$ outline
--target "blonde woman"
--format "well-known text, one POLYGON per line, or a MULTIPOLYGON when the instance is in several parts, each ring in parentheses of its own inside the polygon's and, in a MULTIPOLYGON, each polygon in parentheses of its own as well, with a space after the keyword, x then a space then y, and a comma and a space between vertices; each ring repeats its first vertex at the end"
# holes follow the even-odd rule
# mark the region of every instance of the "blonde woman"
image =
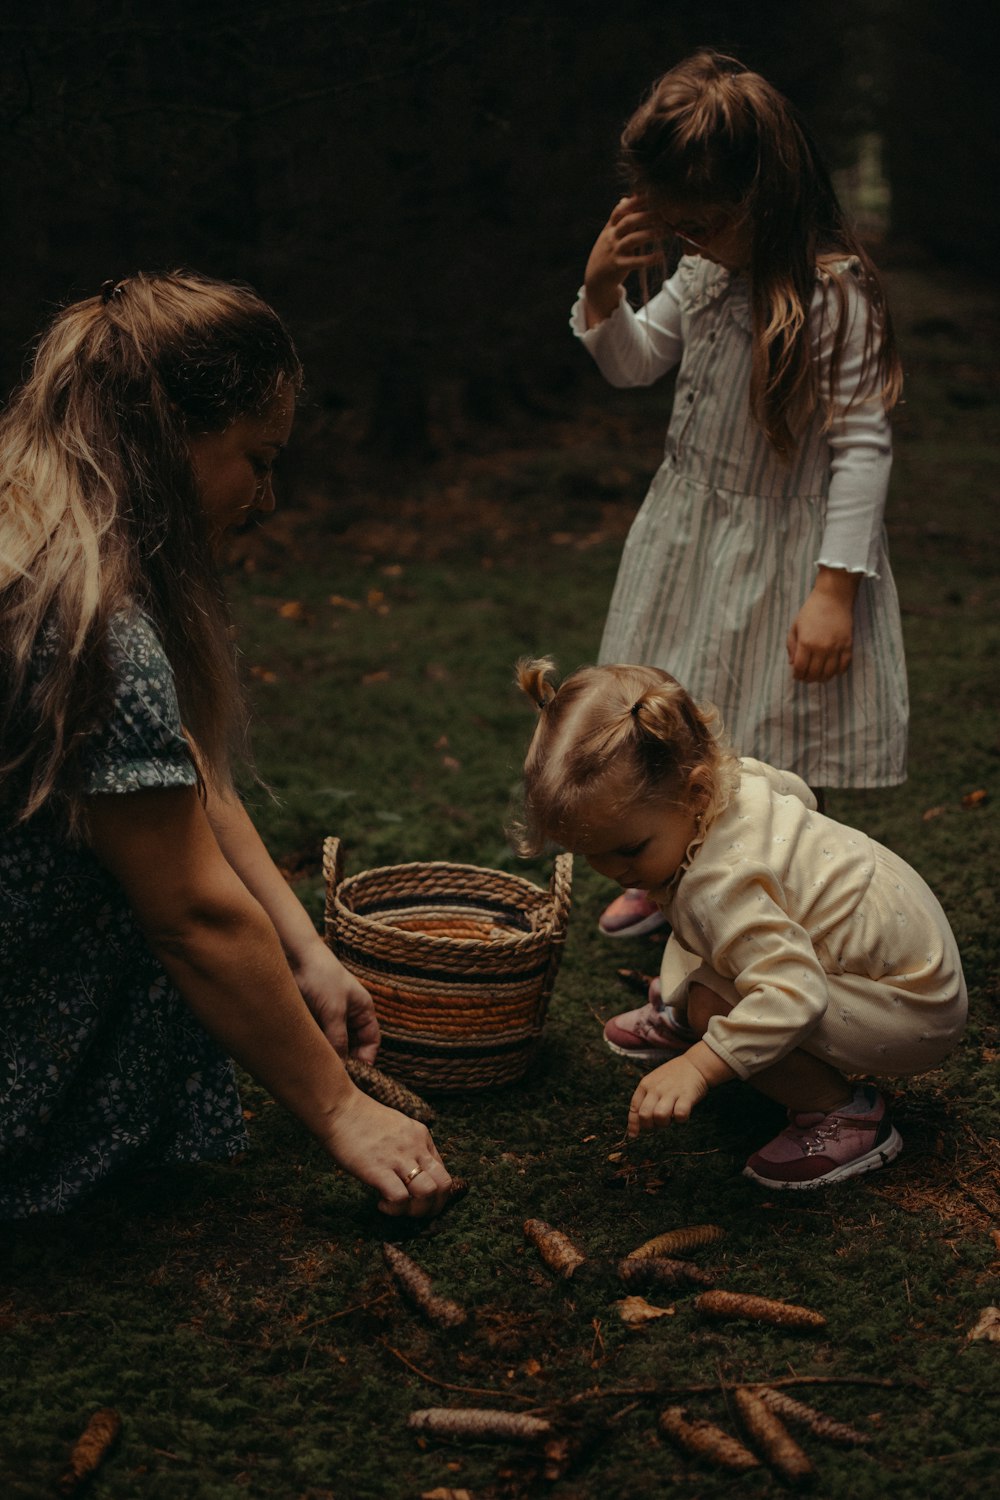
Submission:
POLYGON ((447 1199, 450 1180, 427 1129, 356 1090, 340 1061, 348 1049, 371 1061, 380 1039, 370 997, 329 952, 271 860, 233 789, 232 764, 246 725, 216 557, 226 531, 274 504, 271 471, 290 434, 301 373, 294 346, 277 315, 250 290, 191 273, 130 276, 63 310, 40 341, 29 378, 11 400, 0 442, 0 1219, 67 1211, 107 1181, 139 1166, 228 1158, 245 1148, 245 1131, 231 1059, 243 1065, 301 1120, 336 1163, 375 1189, 386 1214, 433 1214, 447 1199))

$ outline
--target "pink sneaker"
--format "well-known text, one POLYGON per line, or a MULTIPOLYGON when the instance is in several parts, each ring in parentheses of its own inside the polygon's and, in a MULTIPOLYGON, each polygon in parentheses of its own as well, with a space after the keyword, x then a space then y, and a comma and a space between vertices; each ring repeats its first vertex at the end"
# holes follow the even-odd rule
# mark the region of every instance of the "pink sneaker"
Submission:
POLYGON ((664 1062, 685 1052, 699 1037, 686 1026, 682 1015, 672 1007, 650 1001, 644 1006, 621 1014, 608 1021, 604 1029, 604 1039, 613 1052, 640 1062, 664 1062))
POLYGON ((650 900, 645 891, 629 888, 611 902, 599 918, 599 929, 606 936, 614 938, 637 937, 654 931, 666 924, 666 918, 656 903, 650 900))
POLYGON ((882 1096, 872 1086, 857 1087, 852 1104, 829 1114, 789 1111, 789 1125, 775 1139, 749 1158, 743 1174, 770 1189, 803 1190, 824 1186, 876 1169, 896 1159, 902 1148, 901 1137, 892 1125, 882 1096))

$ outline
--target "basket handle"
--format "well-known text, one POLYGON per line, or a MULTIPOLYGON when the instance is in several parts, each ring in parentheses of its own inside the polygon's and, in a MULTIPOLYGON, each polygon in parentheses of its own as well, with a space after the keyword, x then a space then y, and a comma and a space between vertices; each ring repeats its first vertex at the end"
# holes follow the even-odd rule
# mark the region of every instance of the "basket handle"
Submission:
POLYGON ((327 942, 332 948, 334 935, 334 904, 337 890, 344 879, 343 864, 343 847, 340 839, 334 835, 324 839, 323 850, 323 873, 325 885, 324 929, 327 942))
POLYGON ((573 866, 573 857, 571 853, 563 852, 556 857, 554 868, 550 883, 550 893, 552 898, 555 933, 558 941, 564 940, 570 910, 573 866))
POLYGON ((573 863, 573 855, 565 851, 557 856, 550 885, 553 913, 553 920, 549 961, 546 973, 542 982, 534 1019, 535 1028, 539 1031, 542 1026, 561 960, 566 934, 570 905, 573 863))

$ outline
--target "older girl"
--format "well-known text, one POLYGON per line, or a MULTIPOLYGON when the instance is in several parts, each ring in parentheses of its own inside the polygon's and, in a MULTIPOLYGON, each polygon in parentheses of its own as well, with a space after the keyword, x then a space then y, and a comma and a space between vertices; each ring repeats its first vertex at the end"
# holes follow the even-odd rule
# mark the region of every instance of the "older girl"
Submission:
POLYGON ((135 275, 63 310, 38 346, 30 378, 9 405, 0 443, 0 1219, 66 1211, 103 1183, 134 1167, 225 1158, 244 1149, 244 1125, 230 1056, 242 1063, 299 1117, 337 1163, 376 1189, 385 1213, 430 1213, 443 1205, 451 1182, 426 1129, 356 1090, 339 1059, 349 1046, 370 1061, 379 1034, 369 996, 330 954, 272 862, 233 790, 231 763, 245 719, 216 556, 227 529, 272 506, 271 469, 289 437, 301 372, 294 347, 278 316, 251 291, 193 274, 135 275))
POLYGON ((672 676, 657 668, 609 665, 579 670, 555 689, 546 660, 521 663, 518 680, 540 711, 526 761, 521 852, 536 853, 549 838, 584 856, 599 873, 648 893, 673 926, 662 974, 666 1011, 661 1061, 638 1085, 628 1110, 630 1136, 686 1118, 712 1086, 739 1077, 788 1108, 789 1126, 749 1158, 745 1172, 770 1189, 810 1189, 869 1171, 894 1159, 903 1145, 876 1087, 848 1081, 853 1074, 916 1074, 937 1066, 956 1046, 965 1024, 967 997, 956 942, 937 900, 918 875, 889 849, 817 812, 815 798, 797 775, 728 753, 713 730, 714 711, 698 706, 672 676))
MULTIPOLYGON (((846 221, 815 145, 792 106, 765 79, 728 57, 703 50, 666 72, 625 127, 621 152, 631 191, 615 206, 590 255, 571 327, 614 386, 648 385, 679 364, 665 455, 626 542, 598 659, 654 665, 674 673, 695 696, 714 702, 738 751, 793 770, 813 788, 890 786, 905 779, 908 702, 899 610, 886 549, 883 514, 891 462, 890 412, 902 385, 890 321, 875 266, 846 221), (674 272, 636 314, 623 285, 634 271, 645 281, 665 261, 664 245, 681 253, 674 272)), ((600 923, 609 936, 643 932, 663 919, 636 891, 616 900, 600 923)))

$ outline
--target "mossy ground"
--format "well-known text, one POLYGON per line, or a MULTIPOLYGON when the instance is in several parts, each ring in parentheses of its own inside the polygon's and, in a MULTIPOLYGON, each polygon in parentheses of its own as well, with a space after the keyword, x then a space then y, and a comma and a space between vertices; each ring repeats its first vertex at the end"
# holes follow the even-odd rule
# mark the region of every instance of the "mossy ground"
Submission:
MULTIPOLYGON (((973 1005, 968 1039, 944 1069, 892 1089, 906 1151, 892 1168, 821 1194, 766 1195, 739 1175, 745 1155, 777 1127, 777 1110, 739 1084, 716 1091, 688 1127, 621 1149, 632 1072, 602 1046, 599 1022, 631 1001, 616 968, 654 969, 658 950, 650 939, 612 947, 594 931, 606 887, 584 867, 576 870, 571 930, 541 1053, 524 1080, 497 1093, 438 1099, 437 1144, 473 1191, 438 1221, 407 1234, 377 1216, 365 1191, 331 1167, 298 1126, 247 1081, 252 1148, 241 1164, 176 1172, 108 1194, 74 1217, 6 1230, 0 1310, 1 1470, 11 1497, 50 1495, 71 1441, 100 1404, 122 1412, 123 1440, 91 1488, 99 1498, 404 1500, 441 1488, 485 1498, 552 1493, 562 1497, 768 1495, 783 1487, 766 1469, 739 1478, 684 1458, 656 1434, 656 1411, 669 1400, 727 1424, 726 1385, 782 1377, 821 1377, 791 1392, 872 1433, 868 1448, 848 1453, 808 1438, 820 1496, 866 1500, 896 1485, 922 1497, 988 1494, 1000 1457, 1000 1350, 964 1336, 998 1293, 1000 961, 995 893, 998 792, 997 385, 990 357, 997 303, 975 287, 943 294, 941 280, 900 270, 891 284, 909 375, 889 517, 894 563, 904 607, 913 703, 910 780, 890 793, 833 794, 830 811, 897 848, 938 891, 962 944, 973 1005), (625 1332, 611 1307, 620 1290, 597 1268, 557 1285, 521 1236, 529 1215, 563 1228, 599 1263, 670 1226, 713 1221, 727 1237, 698 1256, 730 1288, 806 1303, 828 1315, 821 1336, 702 1320, 689 1294, 657 1298, 677 1311, 641 1332, 625 1332), (569 1411, 595 1439, 562 1479, 544 1481, 536 1458, 502 1445, 417 1442, 404 1425, 408 1411, 437 1403, 569 1411), (476 1311, 474 1331, 455 1335, 429 1328, 401 1303, 382 1265, 379 1242, 394 1232, 446 1292, 476 1311)), ((409 859, 450 858, 515 868, 502 833, 531 716, 509 683, 517 655, 550 651, 566 669, 593 657, 625 527, 662 438, 662 395, 596 405, 584 422, 551 423, 498 457, 445 461, 346 535, 311 533, 308 560, 272 560, 235 580, 235 607, 254 684, 257 762, 278 800, 250 793, 265 839, 316 916, 320 913, 319 849, 326 833, 341 834, 350 871, 409 859)))

